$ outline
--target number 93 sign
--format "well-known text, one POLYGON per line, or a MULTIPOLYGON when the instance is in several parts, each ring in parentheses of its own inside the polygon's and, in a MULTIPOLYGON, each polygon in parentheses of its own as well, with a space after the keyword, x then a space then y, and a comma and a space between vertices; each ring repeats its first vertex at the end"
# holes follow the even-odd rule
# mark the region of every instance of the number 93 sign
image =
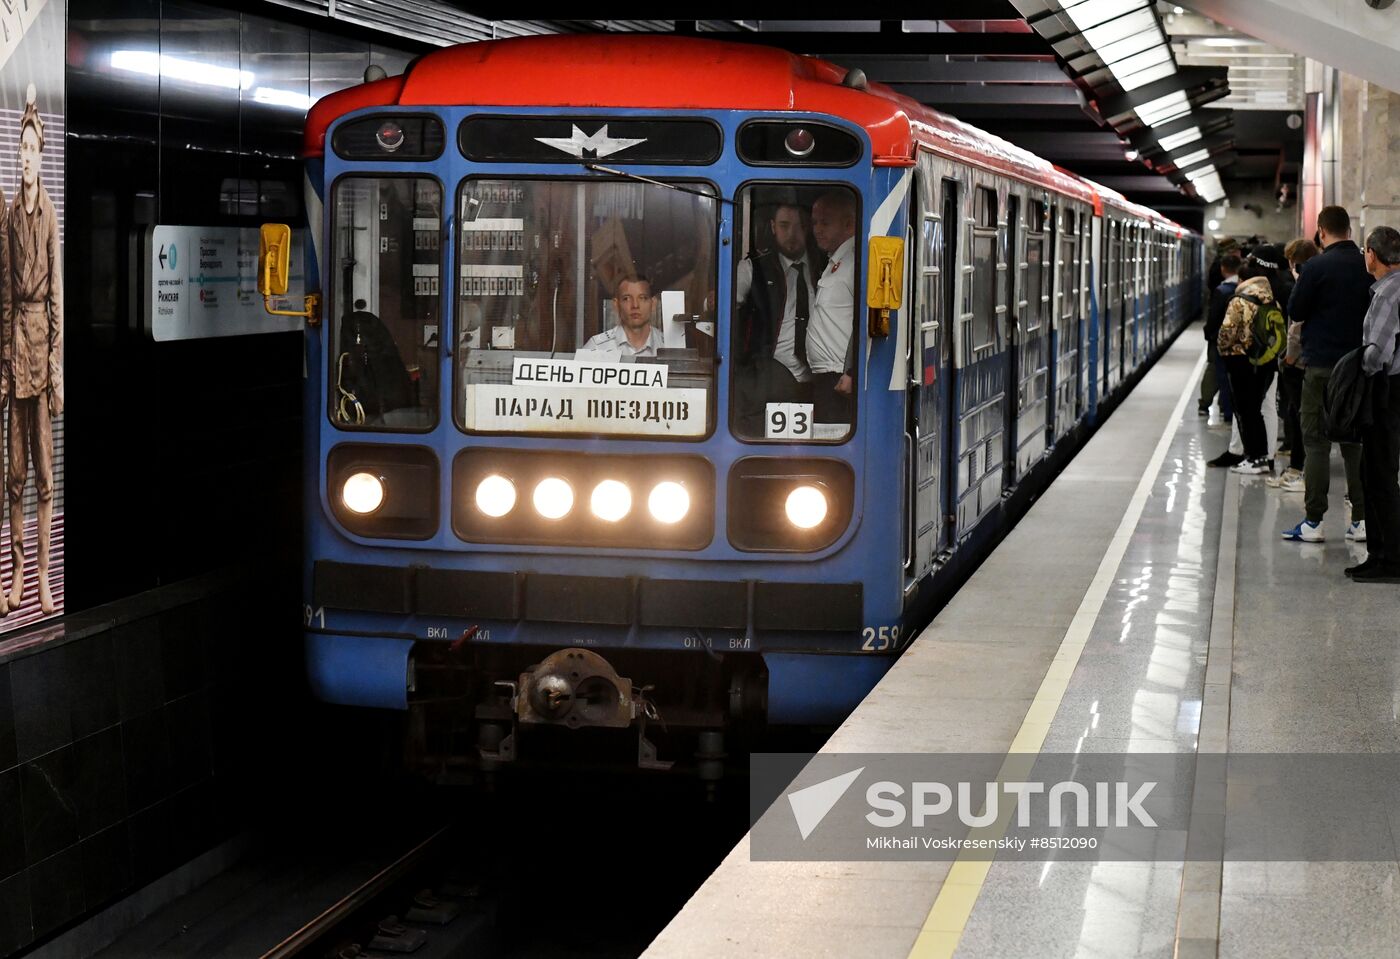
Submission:
POLYGON ((812 438, 813 404, 808 403, 768 403, 766 407, 765 422, 765 439, 794 439, 803 440, 812 438))

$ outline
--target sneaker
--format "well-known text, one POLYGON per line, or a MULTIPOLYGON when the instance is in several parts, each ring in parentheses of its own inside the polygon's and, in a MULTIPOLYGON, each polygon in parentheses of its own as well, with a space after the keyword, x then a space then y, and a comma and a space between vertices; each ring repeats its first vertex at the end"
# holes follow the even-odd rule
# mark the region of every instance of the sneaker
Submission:
POLYGON ((1280 457, 1291 456, 1291 448, 1286 444, 1278 448, 1276 455, 1280 457))
POLYGON ((1272 476, 1266 480, 1266 485, 1277 488, 1282 486, 1285 482, 1296 479, 1300 484, 1302 481, 1302 475, 1300 471, 1291 467, 1284 469, 1283 473, 1277 476, 1272 476))
POLYGON ((1283 476, 1279 485, 1280 490, 1284 492, 1297 493, 1301 493, 1305 492, 1305 482, 1303 473, 1298 470, 1290 468, 1283 476))
POLYGON ((1305 519, 1293 528, 1282 532, 1282 539, 1292 541, 1312 543, 1323 542, 1325 537, 1320 524, 1311 522, 1305 519))
POLYGON ((1366 535, 1365 520, 1350 523, 1345 534, 1345 540, 1361 543, 1366 541, 1366 535))
POLYGON ((1232 467, 1230 471, 1235 474, 1250 475, 1257 475, 1272 472, 1272 462, 1264 458, 1246 460, 1232 467))
POLYGON ((1242 455, 1231 453, 1228 450, 1211 460, 1207 461, 1206 465, 1209 467, 1233 467, 1246 461, 1242 455))
POLYGON ((1205 417, 1209 417, 1211 410, 1209 406, 1198 406, 1198 416, 1205 417))

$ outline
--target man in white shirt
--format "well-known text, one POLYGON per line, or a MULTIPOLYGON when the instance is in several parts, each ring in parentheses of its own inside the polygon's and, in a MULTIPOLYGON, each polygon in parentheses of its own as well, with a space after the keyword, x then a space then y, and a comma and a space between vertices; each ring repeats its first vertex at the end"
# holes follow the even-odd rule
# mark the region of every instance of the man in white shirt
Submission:
POLYGON ((618 325, 589 339, 579 352, 592 351, 602 354, 598 359, 616 361, 624 357, 656 357, 658 349, 664 345, 661 332, 654 328, 652 320, 655 312, 655 303, 650 280, 641 274, 625 277, 619 282, 613 299, 619 319, 618 325))
POLYGON ((805 209, 788 203, 776 208, 769 223, 776 249, 741 260, 736 270, 736 301, 738 305, 735 338, 735 366, 737 429, 745 436, 763 436, 765 410, 768 403, 810 402, 811 371, 806 358, 806 341, 816 274, 821 268, 812 262, 805 245, 809 218, 805 209))
POLYGON ((813 204, 812 231, 818 245, 828 256, 830 261, 818 281, 807 338, 807 354, 811 371, 815 423, 852 423, 852 404, 855 343, 853 332, 855 314, 854 247, 857 214, 855 196, 848 191, 836 190, 823 195, 813 204))

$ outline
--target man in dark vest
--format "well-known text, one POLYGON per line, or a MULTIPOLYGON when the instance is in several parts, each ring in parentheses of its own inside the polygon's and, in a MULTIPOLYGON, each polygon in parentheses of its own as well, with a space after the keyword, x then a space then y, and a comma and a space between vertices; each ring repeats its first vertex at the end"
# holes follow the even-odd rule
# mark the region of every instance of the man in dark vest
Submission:
POLYGON ((777 207, 770 222, 775 249, 741 260, 736 271, 736 325, 734 359, 736 421, 739 434, 750 439, 765 436, 765 412, 768 403, 810 403, 812 373, 806 353, 807 327, 815 291, 815 281, 824 267, 824 260, 812 257, 807 250, 808 212, 797 205, 783 204, 777 207))

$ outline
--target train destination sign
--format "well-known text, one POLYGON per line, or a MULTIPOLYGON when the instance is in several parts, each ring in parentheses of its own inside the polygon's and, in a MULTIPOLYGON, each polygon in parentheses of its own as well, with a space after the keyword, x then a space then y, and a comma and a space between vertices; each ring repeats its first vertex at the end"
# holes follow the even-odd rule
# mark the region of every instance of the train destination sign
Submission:
POLYGON ((660 363, 626 363, 540 358, 517 356, 513 360, 512 383, 599 388, 667 388, 668 366, 660 363))
POLYGON ((646 436, 703 437, 707 427, 706 390, 698 388, 643 389, 619 387, 500 384, 470 384, 466 387, 465 428, 478 432, 606 434, 646 436))
POLYGON ((537 116, 474 116, 461 123, 458 138, 461 151, 467 159, 477 162, 578 163, 604 160, 609 163, 710 164, 720 157, 723 136, 719 126, 707 120, 623 117, 537 116))

